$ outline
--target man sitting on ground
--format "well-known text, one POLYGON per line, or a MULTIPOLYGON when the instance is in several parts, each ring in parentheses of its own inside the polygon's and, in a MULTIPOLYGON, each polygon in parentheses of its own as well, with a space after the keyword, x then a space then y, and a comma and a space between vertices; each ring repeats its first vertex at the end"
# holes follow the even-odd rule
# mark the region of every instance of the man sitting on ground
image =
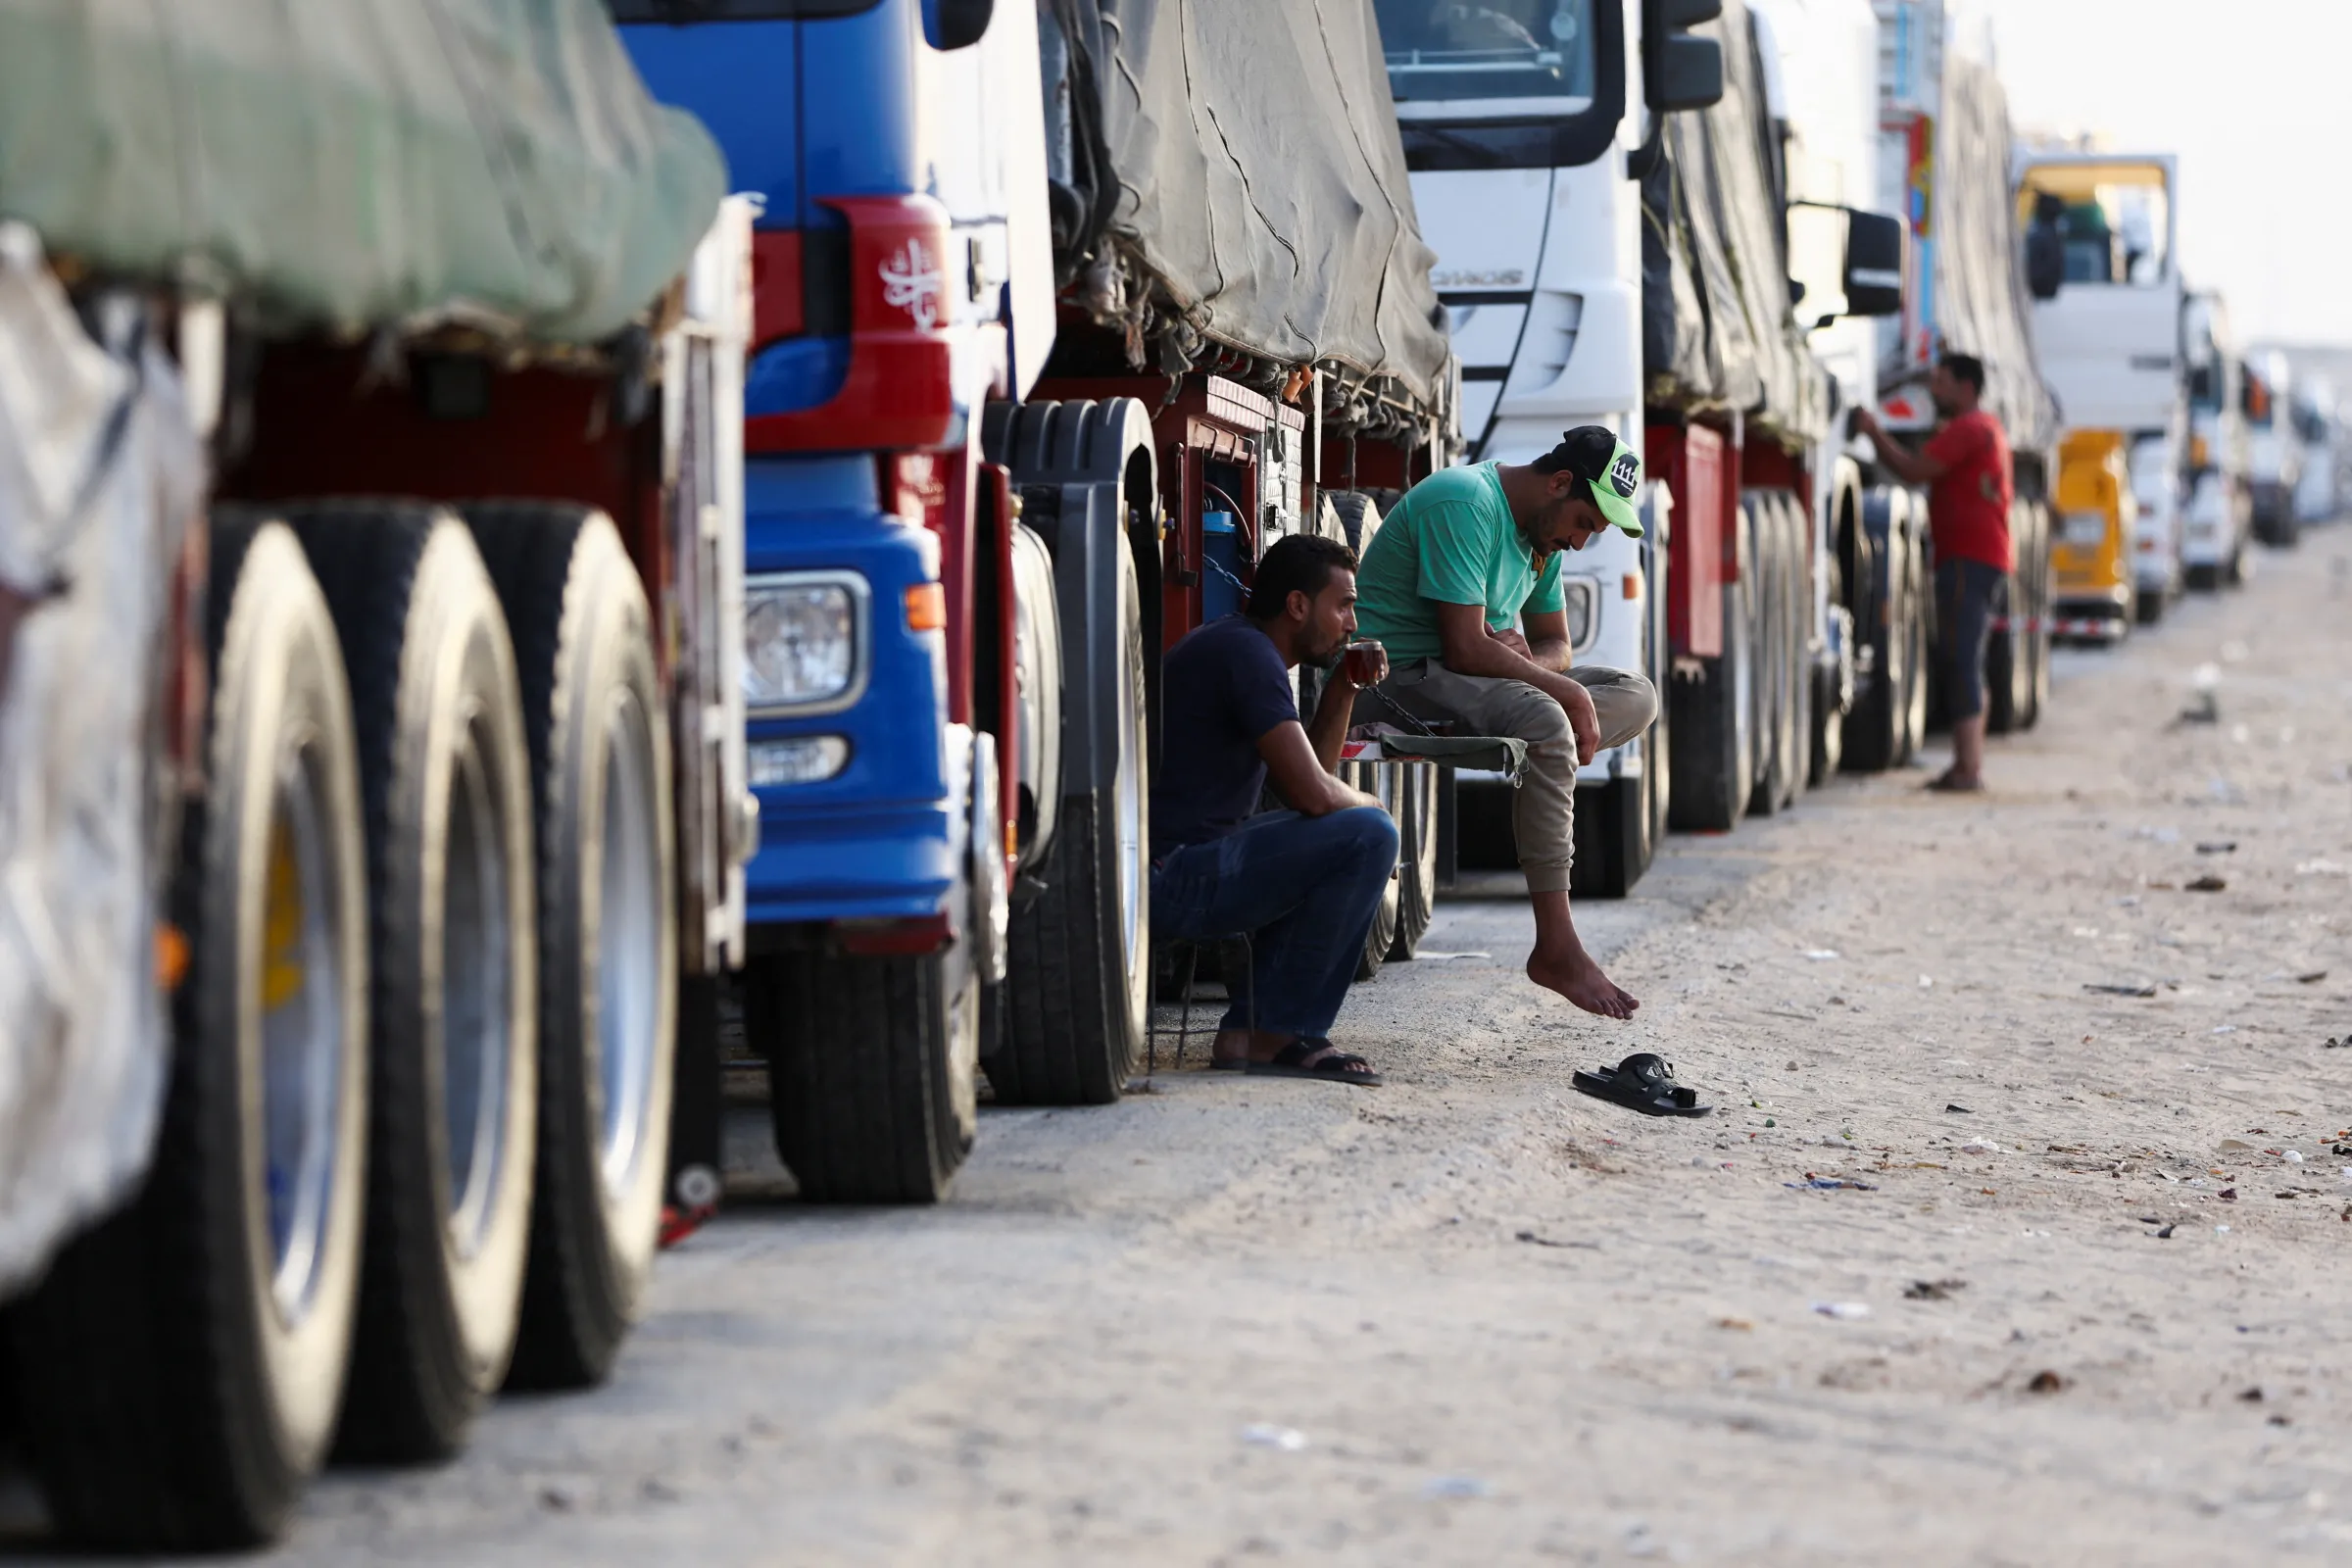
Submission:
POLYGON ((1388 678, 1357 704, 1356 721, 1396 720, 1396 710, 1424 720, 1449 720, 1463 734, 1517 737, 1529 743, 1528 767, 1513 803, 1513 831, 1534 907, 1536 940, 1525 968, 1530 979, 1593 1013, 1627 1019, 1639 1005, 1583 949, 1571 916, 1569 895, 1576 770, 1597 753, 1645 732, 1658 712, 1656 689, 1641 674, 1589 666, 1573 668, 1561 582, 1561 552, 1578 550, 1611 524, 1636 537, 1643 530, 1632 504, 1642 476, 1639 458, 1603 426, 1571 429, 1551 452, 1525 466, 1489 463, 1441 470, 1414 487, 1386 518, 1362 562, 1360 611, 1366 635, 1382 640, 1395 663, 1388 678))
POLYGON ((1211 1055, 1215 1066, 1375 1086, 1381 1081, 1362 1057, 1338 1051, 1327 1037, 1354 974, 1398 852, 1395 822, 1374 799, 1334 776, 1357 689, 1336 665, 1355 630, 1355 557, 1343 543, 1317 536, 1290 536, 1270 546, 1258 564, 1247 613, 1224 616, 1188 634, 1168 655, 1163 665, 1163 746, 1152 796, 1152 924, 1155 938, 1194 941, 1245 933, 1252 938, 1254 1021, 1238 994, 1221 1024, 1211 1055), (1311 727, 1300 723, 1289 671, 1301 664, 1329 669, 1311 727), (1289 810, 1256 811, 1268 774, 1289 810))

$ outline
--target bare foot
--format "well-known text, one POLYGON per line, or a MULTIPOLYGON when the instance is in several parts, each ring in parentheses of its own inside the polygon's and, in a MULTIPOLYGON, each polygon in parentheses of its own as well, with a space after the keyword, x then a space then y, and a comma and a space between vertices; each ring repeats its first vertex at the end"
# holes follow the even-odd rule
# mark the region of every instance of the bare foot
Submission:
POLYGON ((1629 1019, 1640 1005, 1639 1001, 1609 980, 1599 966, 1580 949, 1571 955, 1553 959, 1540 953, 1531 953, 1525 971, 1530 981, 1553 991, 1590 1013, 1620 1019, 1629 1019))

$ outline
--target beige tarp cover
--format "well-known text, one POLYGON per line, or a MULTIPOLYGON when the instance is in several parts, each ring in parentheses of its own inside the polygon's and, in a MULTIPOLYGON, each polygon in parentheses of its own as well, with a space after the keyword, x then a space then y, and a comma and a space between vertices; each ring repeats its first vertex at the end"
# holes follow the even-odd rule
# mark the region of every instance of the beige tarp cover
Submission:
POLYGON ((699 122, 650 101, 598 0, 0 0, 0 217, 30 224, 51 253, 113 273, 183 281, 249 302, 270 322, 349 331, 456 318, 537 342, 595 343, 626 324, 681 271, 726 192, 723 162, 699 122))
POLYGON ((1094 103, 1073 106, 1109 165, 1086 241, 1108 246, 1153 280, 1189 330, 1285 365, 1337 363, 1370 377, 1391 379, 1425 410, 1439 410, 1448 396, 1449 338, 1429 274, 1435 256, 1419 235, 1372 0, 1060 0, 1053 7, 1094 89, 1094 103))

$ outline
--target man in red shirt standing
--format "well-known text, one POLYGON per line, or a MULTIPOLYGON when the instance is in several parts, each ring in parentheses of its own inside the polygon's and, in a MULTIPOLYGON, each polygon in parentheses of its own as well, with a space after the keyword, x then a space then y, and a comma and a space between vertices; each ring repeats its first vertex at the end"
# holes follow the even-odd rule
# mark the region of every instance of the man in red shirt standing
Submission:
POLYGON ((1946 663, 1944 689, 1953 723, 1954 762, 1927 787, 1937 791, 1981 791, 1985 724, 1984 663, 1992 618, 2007 612, 2007 581, 2015 563, 2009 521, 2013 491, 2013 467, 2008 440, 1996 417, 1979 407, 1984 384, 1984 364, 1973 356, 1943 354, 1930 381, 1930 392, 1943 423, 1917 452, 1887 434, 1871 410, 1858 411, 1855 425, 1871 439, 1883 463, 1905 482, 1930 485, 1930 517, 1935 551, 1938 642, 1946 663))

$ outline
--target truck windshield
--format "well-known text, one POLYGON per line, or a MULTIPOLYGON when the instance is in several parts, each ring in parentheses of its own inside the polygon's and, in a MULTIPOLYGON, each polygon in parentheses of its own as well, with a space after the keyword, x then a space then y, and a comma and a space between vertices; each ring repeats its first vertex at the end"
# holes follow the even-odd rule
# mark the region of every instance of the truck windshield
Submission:
POLYGON ((2168 172, 2162 165, 2126 162, 2057 162, 2030 167, 2019 186, 2019 221, 2030 250, 2037 233, 2051 233, 2063 247, 2065 282, 2153 287, 2170 281, 2172 227, 2168 172))
POLYGON ((665 23, 678 24, 712 21, 816 20, 847 16, 870 9, 880 0, 605 0, 615 23, 665 23))
POLYGON ((1475 100, 1537 100, 1512 108, 1575 112, 1595 96, 1594 0, 1377 0, 1377 14, 1394 98, 1399 103, 1475 100))

